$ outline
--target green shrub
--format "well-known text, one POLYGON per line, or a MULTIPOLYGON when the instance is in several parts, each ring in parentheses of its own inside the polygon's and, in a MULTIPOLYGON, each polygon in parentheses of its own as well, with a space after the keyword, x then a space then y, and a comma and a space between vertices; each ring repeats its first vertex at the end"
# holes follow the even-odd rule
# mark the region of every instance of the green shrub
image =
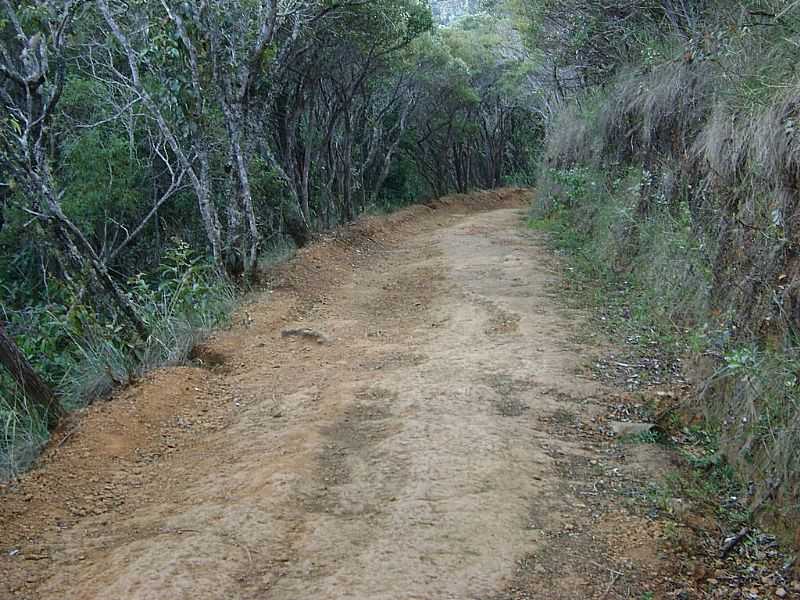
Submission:
MULTIPOLYGON (((159 269, 150 276, 138 275, 129 282, 129 295, 150 333, 146 340, 139 340, 128 324, 118 316, 109 317, 96 314, 86 306, 76 302, 70 307, 54 304, 11 314, 14 334, 22 349, 49 383, 56 389, 62 403, 68 409, 73 410, 109 393, 115 386, 127 384, 157 366, 184 363, 194 346, 216 326, 224 322, 234 306, 237 296, 236 289, 203 258, 194 254, 187 243, 176 238, 165 254, 159 269)), ((0 476, 26 467, 47 438, 46 419, 21 401, 22 411, 12 409, 11 394, 19 394, 9 377, 0 377, 0 476)))

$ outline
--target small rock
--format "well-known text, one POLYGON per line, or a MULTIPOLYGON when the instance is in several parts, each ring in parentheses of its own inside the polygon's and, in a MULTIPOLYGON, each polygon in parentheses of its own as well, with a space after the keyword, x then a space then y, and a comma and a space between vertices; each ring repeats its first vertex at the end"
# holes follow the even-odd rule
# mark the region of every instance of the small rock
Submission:
POLYGON ((787 596, 787 592, 783 587, 779 587, 775 592, 775 595, 780 598, 783 598, 787 596))
POLYGON ((612 432, 617 436, 621 436, 634 435, 650 431, 653 427, 655 425, 651 423, 635 422, 630 422, 608 421, 608 424, 612 432))

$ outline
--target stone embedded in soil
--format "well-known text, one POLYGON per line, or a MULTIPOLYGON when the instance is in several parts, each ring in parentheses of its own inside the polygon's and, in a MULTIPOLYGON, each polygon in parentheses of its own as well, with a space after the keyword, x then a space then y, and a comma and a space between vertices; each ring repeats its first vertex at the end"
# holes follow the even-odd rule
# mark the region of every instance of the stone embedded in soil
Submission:
POLYGON ((654 426, 652 423, 632 422, 608 421, 608 424, 612 432, 617 436, 635 435, 651 431, 654 426))

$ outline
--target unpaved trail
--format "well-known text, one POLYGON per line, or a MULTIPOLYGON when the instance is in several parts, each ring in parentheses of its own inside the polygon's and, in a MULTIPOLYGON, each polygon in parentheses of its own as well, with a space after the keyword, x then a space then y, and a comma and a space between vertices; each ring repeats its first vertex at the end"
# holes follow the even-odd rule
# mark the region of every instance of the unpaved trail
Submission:
MULTIPOLYGON (((401 216, 355 243, 333 241, 301 254, 283 275, 282 287, 258 297, 241 312, 241 323, 211 339, 197 354, 204 367, 166 369, 91 411, 65 444, 49 451, 40 468, 3 492, 0 596, 36 599, 353 599, 366 600, 638 597, 659 567, 652 527, 603 493, 609 474, 636 479, 661 458, 614 454, 597 429, 605 414, 608 391, 584 374, 589 354, 576 343, 585 326, 581 313, 564 308, 552 285, 561 275, 537 234, 525 229, 520 207, 475 212, 474 202, 401 216), (308 328, 325 335, 326 340, 280 335, 286 328, 308 328)), ((518 204, 524 193, 511 191, 484 197, 500 204, 518 204)))

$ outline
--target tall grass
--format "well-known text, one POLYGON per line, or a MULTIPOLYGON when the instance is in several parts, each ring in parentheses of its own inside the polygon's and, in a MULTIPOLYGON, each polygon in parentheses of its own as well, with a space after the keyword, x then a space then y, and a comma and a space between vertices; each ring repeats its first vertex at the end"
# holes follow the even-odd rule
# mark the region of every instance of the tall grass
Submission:
POLYGON ((540 177, 536 203, 532 209, 534 222, 556 234, 556 241, 572 258, 586 277, 605 286, 610 294, 624 287, 634 315, 656 326, 662 338, 672 337, 675 331, 682 330, 689 324, 701 322, 707 313, 711 281, 710 262, 692 233, 690 223, 685 215, 674 215, 665 206, 638 220, 635 212, 646 177, 641 170, 629 169, 612 178, 599 169, 584 167, 565 170, 545 170, 540 177))
MULTIPOLYGON (((800 253, 800 77, 796 65, 796 51, 800 44, 800 8, 761 25, 744 3, 717 2, 704 23, 704 37, 691 39, 670 34, 644 42, 641 59, 620 68, 612 82, 566 105, 549 125, 534 218, 565 221, 577 239, 579 260, 601 275, 626 281, 633 287, 634 308, 664 332, 672 331, 693 353, 700 392, 695 406, 721 434, 721 446, 744 478, 754 480, 753 506, 777 514, 787 523, 800 521, 800 382, 800 253)), ((782 6, 761 2, 759 13, 779 15, 782 6)))
POLYGON ((49 435, 46 415, 40 414, 26 402, 25 398, 9 385, 5 385, 0 396, 0 479, 6 479, 20 470, 28 467, 46 442, 49 435))

